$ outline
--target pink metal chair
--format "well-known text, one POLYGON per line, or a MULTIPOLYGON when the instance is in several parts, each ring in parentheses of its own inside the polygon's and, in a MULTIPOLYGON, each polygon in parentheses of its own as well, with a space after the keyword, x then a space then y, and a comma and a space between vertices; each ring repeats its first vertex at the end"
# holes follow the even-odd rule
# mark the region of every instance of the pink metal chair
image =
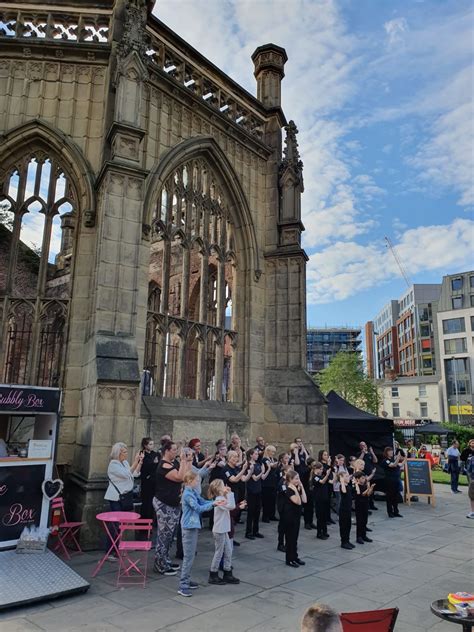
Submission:
POLYGON ((148 560, 148 554, 151 549, 152 544, 151 539, 152 523, 152 519, 139 519, 132 522, 121 522, 119 528, 120 534, 120 538, 118 546, 119 556, 119 564, 117 578, 117 586, 124 585, 141 585, 145 588, 146 583, 148 560), (146 535, 146 539, 142 540, 124 540, 123 535, 128 531, 142 533, 146 535))
POLYGON ((71 559, 70 551, 77 553, 83 553, 77 537, 81 528, 86 522, 72 521, 68 521, 66 515, 64 507, 64 501, 62 497, 58 497, 51 500, 51 507, 52 511, 59 510, 61 513, 61 521, 58 527, 57 540, 53 549, 53 551, 62 551, 67 559, 71 559))

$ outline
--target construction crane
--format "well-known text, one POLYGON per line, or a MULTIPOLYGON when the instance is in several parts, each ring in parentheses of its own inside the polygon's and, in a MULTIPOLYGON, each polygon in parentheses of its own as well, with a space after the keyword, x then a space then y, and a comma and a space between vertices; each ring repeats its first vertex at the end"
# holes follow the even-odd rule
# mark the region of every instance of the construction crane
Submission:
POLYGON ((410 288, 411 284, 407 274, 395 249, 389 237, 385 236, 384 238, 388 248, 393 256, 404 279, 406 283, 408 288, 410 288))

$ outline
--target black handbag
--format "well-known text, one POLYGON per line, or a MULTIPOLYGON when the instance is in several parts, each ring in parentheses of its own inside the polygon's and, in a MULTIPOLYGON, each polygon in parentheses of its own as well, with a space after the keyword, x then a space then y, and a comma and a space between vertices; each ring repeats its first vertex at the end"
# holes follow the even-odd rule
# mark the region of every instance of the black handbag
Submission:
POLYGON ((116 485, 112 482, 110 478, 109 479, 110 482, 116 490, 119 495, 119 500, 121 504, 122 511, 129 511, 133 510, 133 489, 127 492, 121 493, 116 485))

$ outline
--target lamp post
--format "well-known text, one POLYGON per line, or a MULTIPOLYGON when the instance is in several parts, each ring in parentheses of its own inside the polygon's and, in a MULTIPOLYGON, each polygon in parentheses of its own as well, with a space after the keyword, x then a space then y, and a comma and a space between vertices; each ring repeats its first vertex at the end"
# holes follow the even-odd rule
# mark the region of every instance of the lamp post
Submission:
POLYGON ((456 358, 453 356, 451 360, 453 364, 453 374, 454 378, 455 396, 456 400, 457 416, 457 422, 460 426, 460 420, 459 399, 458 386, 457 377, 456 358))

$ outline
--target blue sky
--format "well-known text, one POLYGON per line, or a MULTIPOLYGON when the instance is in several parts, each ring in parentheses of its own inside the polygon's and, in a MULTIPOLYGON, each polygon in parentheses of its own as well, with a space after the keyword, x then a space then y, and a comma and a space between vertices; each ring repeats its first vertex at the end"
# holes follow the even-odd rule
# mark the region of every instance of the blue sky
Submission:
MULTIPOLYGON (((391 299, 403 293, 406 286, 383 238, 387 235, 392 241, 411 281, 421 283, 440 282, 442 275, 474 268, 473 78, 474 13, 472 0, 177 0, 166 3, 158 0, 154 8, 157 16, 253 94, 257 91, 250 56, 257 46, 270 42, 286 47, 288 56, 282 88, 283 107, 288 120, 294 119, 299 129, 300 150, 304 164, 305 192, 301 203, 305 230, 302 242, 309 256, 307 308, 309 325, 364 325, 391 299)), ((22 240, 40 247, 43 216, 33 212, 22 225, 22 240)), ((59 217, 52 233, 50 261, 60 248, 59 217)))
POLYGON ((384 241, 385 234, 392 240, 412 282, 439 282, 444 274, 473 268, 473 82, 471 65, 473 57, 473 23, 472 2, 463 0, 339 0, 177 0, 172 3, 156 2, 156 15, 251 92, 256 92, 250 55, 257 46, 271 41, 286 48, 289 58, 282 87, 283 106, 288 119, 294 119, 300 131, 299 140, 304 167, 305 191, 303 198, 304 246, 311 258, 308 264, 308 323, 313 325, 334 324, 362 324, 376 314, 387 300, 400 296, 406 286, 384 241))

